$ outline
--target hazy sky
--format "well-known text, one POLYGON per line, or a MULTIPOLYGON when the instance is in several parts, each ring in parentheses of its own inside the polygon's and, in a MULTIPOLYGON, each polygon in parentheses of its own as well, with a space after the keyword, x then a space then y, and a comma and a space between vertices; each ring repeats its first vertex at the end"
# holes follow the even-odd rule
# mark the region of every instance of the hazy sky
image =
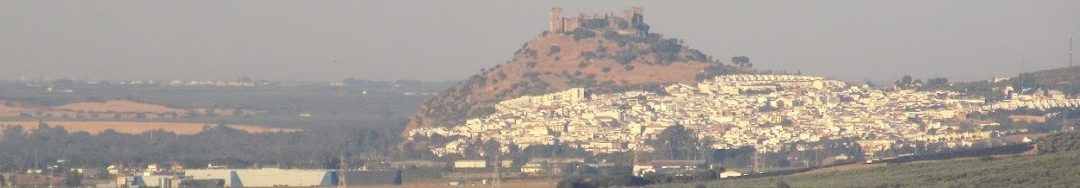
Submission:
POLYGON ((122 0, 96 1, 0 0, 0 79, 29 78, 125 79, 233 79, 243 76, 274 80, 337 80, 347 77, 386 80, 397 79, 460 80, 485 68, 507 61, 520 46, 546 29, 547 12, 551 6, 561 6, 570 14, 585 12, 616 12, 633 5, 644 6, 646 20, 655 32, 682 39, 690 46, 725 61, 736 55, 749 55, 756 67, 792 71, 856 81, 865 79, 894 80, 905 74, 927 77, 944 76, 954 80, 984 79, 997 75, 1014 75, 1019 72, 1067 66, 1066 34, 1080 31, 1080 0, 1022 0, 806 1, 573 1, 345 1, 341 0, 285 1, 270 0, 230 1, 211 0, 167 1, 122 0))

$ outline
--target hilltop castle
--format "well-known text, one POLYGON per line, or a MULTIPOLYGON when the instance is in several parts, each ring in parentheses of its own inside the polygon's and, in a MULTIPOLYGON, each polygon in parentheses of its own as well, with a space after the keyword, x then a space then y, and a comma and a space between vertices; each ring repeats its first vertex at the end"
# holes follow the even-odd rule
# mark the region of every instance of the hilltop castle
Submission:
POLYGON ((549 32, 558 33, 570 33, 580 29, 603 32, 604 31, 613 31, 621 35, 643 35, 648 34, 649 26, 643 22, 643 9, 640 7, 633 7, 624 11, 620 17, 612 13, 602 15, 596 14, 587 15, 581 14, 575 18, 562 17, 562 8, 558 7, 554 7, 550 10, 549 24, 549 32))

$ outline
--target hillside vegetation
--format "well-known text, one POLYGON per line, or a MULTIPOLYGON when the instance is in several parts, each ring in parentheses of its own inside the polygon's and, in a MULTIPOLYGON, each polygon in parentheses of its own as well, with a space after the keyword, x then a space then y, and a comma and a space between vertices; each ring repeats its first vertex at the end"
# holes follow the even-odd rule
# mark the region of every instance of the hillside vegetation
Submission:
POLYGON ((1047 153, 1070 152, 1080 152, 1080 132, 1076 131, 1070 131, 1072 132, 1067 132, 1049 135, 1039 140, 1037 148, 1040 153, 1047 153))
POLYGON ((608 32, 598 33, 591 31, 580 30, 572 33, 545 33, 540 37, 523 45, 508 62, 485 70, 440 93, 424 103, 410 121, 410 127, 447 126, 463 123, 465 119, 490 114, 493 110, 493 105, 500 101, 528 95, 542 94, 577 87, 586 87, 592 92, 609 92, 635 89, 658 90, 662 84, 681 83, 692 83, 715 75, 734 72, 740 69, 724 65, 699 51, 683 46, 681 40, 665 38, 658 34, 638 35, 621 35, 608 32))
POLYGON ((1034 156, 1020 156, 999 158, 983 157, 976 159, 953 160, 937 162, 893 164, 884 167, 859 169, 855 170, 826 172, 806 175, 798 175, 763 178, 737 179, 677 185, 683 187, 691 187, 701 185, 707 187, 882 187, 1069 187, 1080 183, 1080 178, 1076 178, 1080 171, 1080 146, 1080 132, 1073 131, 1048 136, 1038 141, 1038 148, 1041 154, 1034 156))
MULTIPOLYGON (((1080 184, 1080 179, 1076 178, 1076 174, 1080 174, 1080 161, 1076 160, 1080 153, 1071 152, 1025 157, 1018 157, 988 161, 978 160, 953 161, 915 164, 902 164, 879 168, 855 170, 840 172, 830 172, 811 175, 805 175, 771 178, 743 179, 727 180, 702 184, 708 187, 781 187, 781 183, 793 187, 1063 187, 1080 184)), ((689 187, 695 184, 682 186, 689 187)))
POLYGON ((1066 67, 1061 68, 1022 73, 1018 75, 999 82, 989 82, 985 80, 968 82, 956 83, 951 87, 943 88, 987 97, 992 100, 1000 100, 1006 98, 1000 89, 1004 87, 1010 86, 1019 91, 1024 88, 1027 88, 1026 93, 1051 89, 1061 91, 1067 94, 1074 95, 1080 93, 1080 67, 1066 67))
POLYGON ((1051 69, 1028 73, 1023 73, 1011 79, 1014 88, 1024 87, 1027 88, 1040 88, 1047 89, 1051 88, 1074 94, 1080 92, 1080 79, 1080 67, 1068 67, 1064 68, 1051 69))
POLYGON ((83 132, 74 132, 66 127, 42 123, 31 131, 19 126, 0 127, 0 172, 20 172, 30 168, 37 168, 47 165, 58 164, 51 161, 66 160, 61 165, 85 168, 102 168, 108 165, 127 165, 142 166, 148 164, 169 164, 176 161, 186 167, 205 167, 209 164, 224 165, 235 168, 247 168, 259 165, 273 165, 283 168, 324 168, 337 169, 338 160, 344 151, 356 162, 360 158, 367 159, 393 155, 390 144, 397 142, 395 138, 383 135, 392 134, 389 130, 381 130, 343 126, 324 126, 291 132, 269 132, 261 134, 252 134, 245 130, 230 126, 204 126, 201 131, 193 134, 181 134, 165 131, 149 131, 138 134, 130 134, 112 130, 107 130, 94 134, 83 132))

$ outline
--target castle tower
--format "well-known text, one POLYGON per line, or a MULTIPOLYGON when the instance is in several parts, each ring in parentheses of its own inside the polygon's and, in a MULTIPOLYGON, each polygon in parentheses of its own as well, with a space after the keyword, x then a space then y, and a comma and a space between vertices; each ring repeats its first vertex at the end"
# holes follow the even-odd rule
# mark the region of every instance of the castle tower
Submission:
POLYGON ((619 34, 631 34, 644 35, 648 33, 648 25, 644 23, 643 14, 643 8, 638 6, 634 6, 627 10, 623 11, 622 19, 628 24, 626 27, 619 30, 619 34))
POLYGON ((565 21, 564 20, 562 16, 562 8, 560 7, 554 7, 550 10, 549 15, 549 32, 558 33, 564 32, 563 27, 565 21))
POLYGON ((644 24, 643 15, 643 7, 638 6, 634 6, 630 8, 630 14, 626 19, 630 21, 632 25, 635 25, 644 24))

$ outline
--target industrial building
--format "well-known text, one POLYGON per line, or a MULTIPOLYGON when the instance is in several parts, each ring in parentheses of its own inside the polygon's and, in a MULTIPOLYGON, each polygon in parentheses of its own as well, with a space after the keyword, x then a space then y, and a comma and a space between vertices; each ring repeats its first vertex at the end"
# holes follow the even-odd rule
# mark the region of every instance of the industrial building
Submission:
POLYGON ((182 175, 149 175, 125 177, 119 177, 117 183, 122 187, 185 187, 182 185, 200 185, 212 187, 324 187, 342 185, 352 186, 361 185, 399 185, 402 181, 401 172, 397 170, 363 171, 349 171, 341 172, 337 170, 313 169, 293 169, 264 168, 260 169, 186 169, 182 175))
POLYGON ((297 187, 320 186, 331 186, 336 185, 336 175, 335 171, 329 170, 301 170, 270 168, 264 168, 262 169, 205 169, 185 170, 184 176, 197 180, 202 179, 220 179, 225 180, 225 186, 230 187, 297 187))

